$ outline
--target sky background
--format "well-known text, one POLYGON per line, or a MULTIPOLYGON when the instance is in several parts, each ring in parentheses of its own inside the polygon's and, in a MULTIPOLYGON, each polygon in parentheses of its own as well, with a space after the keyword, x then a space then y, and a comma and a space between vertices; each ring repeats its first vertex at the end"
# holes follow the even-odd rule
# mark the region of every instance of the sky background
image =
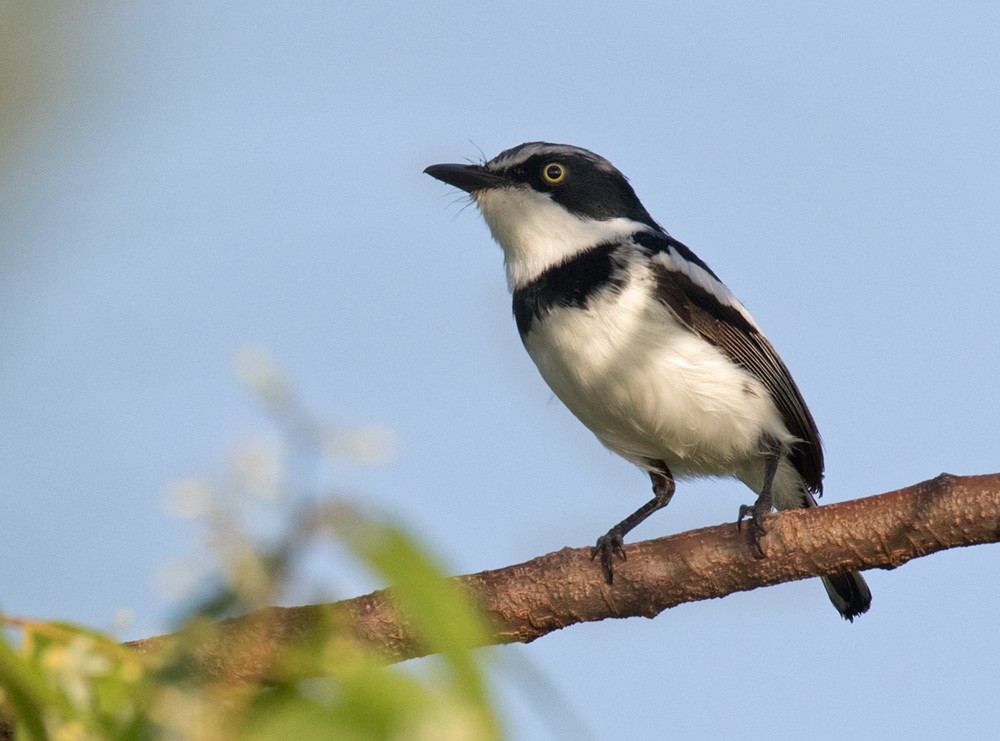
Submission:
MULTIPOLYGON (((166 631, 175 605, 159 574, 197 544, 197 527, 164 511, 164 494, 176 480, 224 474, 232 450, 274 437, 274 429, 233 368, 242 347, 265 346, 313 413, 335 425, 388 427, 396 454, 381 467, 342 466, 331 479, 336 488, 397 515, 458 574, 512 564, 562 547, 586 545, 649 497, 647 478, 605 450, 551 395, 522 349, 510 312, 499 250, 475 210, 420 171, 431 163, 473 160, 530 139, 578 144, 604 155, 627 174, 652 216, 704 258, 755 315, 793 372, 826 441, 826 503, 879 493, 936 476, 1000 471, 996 288, 1000 266, 1000 9, 993 3, 767 3, 485 3, 249 3, 90 3, 46 18, 4 10, 5 38, 22 40, 32 95, 5 129, 0 176, 0 450, 0 608, 16 614, 109 627, 122 608, 135 614, 125 638, 166 631)), ((576 626, 533 643, 499 649, 498 695, 511 738, 547 738, 553 733, 517 680, 521 658, 545 675, 594 738, 969 738, 990 736, 1000 726, 997 545, 946 552, 868 576, 874 596, 872 611, 851 625, 839 620, 816 579, 678 607, 658 617, 576 626)), ((635 529, 631 541, 729 521, 753 495, 735 481, 682 482, 670 507, 635 529)), ((346 566, 331 556, 331 581, 346 566)))

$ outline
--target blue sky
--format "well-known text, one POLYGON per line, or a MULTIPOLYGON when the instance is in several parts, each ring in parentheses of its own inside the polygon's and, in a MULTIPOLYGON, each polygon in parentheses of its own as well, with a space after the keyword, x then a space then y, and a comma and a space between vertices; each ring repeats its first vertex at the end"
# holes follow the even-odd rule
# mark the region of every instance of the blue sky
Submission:
MULTIPOLYGON (((538 138, 599 151, 627 174, 653 217, 705 259, 752 311, 792 370, 826 441, 828 503, 885 491, 937 475, 1000 471, 996 287, 1000 238, 1000 12, 992 4, 846 3, 821 7, 790 3, 591 4, 177 3, 122 6, 97 1, 52 25, 49 50, 51 97, 38 108, 0 180, 0 416, 4 421, 0 476, 6 537, 0 545, 0 606, 8 612, 108 626, 120 607, 135 611, 129 637, 164 630, 172 609, 155 576, 196 542, 193 527, 163 511, 163 493, 174 480, 220 473, 232 448, 274 432, 232 369, 241 347, 265 345, 314 414, 339 425, 386 425, 397 439, 397 453, 385 467, 341 469, 333 484, 399 516, 458 573, 497 567, 593 539, 649 497, 646 478, 602 448, 552 397, 522 349, 510 315, 500 253, 477 214, 420 171, 430 163, 465 160, 538 138)), ((996 697, 996 545, 941 554, 870 575, 873 610, 850 626, 838 619, 815 580, 675 608, 660 617, 578 626, 504 653, 525 657, 555 685, 596 738, 704 738, 983 737, 1000 724, 996 697)), ((730 520, 752 495, 735 481, 682 482, 671 505, 632 533, 637 540, 730 520)), ((547 730, 505 669, 498 689, 513 738, 545 737, 547 730)))

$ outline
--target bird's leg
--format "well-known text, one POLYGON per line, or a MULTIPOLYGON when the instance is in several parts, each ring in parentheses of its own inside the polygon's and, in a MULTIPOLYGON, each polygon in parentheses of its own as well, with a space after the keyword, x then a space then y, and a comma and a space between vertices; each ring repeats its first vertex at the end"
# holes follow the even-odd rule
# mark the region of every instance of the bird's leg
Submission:
POLYGON ((760 544, 760 539, 767 532, 763 526, 763 520, 765 516, 771 513, 773 507, 772 492, 772 487, 781 453, 780 444, 769 437, 766 442, 764 464, 764 478, 761 491, 754 505, 740 505, 737 527, 742 530, 743 519, 749 515, 748 533, 750 545, 756 558, 763 558, 765 554, 760 544))
POLYGON ((623 539, 625 535, 654 512, 666 506, 674 494, 675 488, 675 480, 664 462, 655 461, 656 470, 649 470, 654 496, 651 500, 620 522, 599 538, 591 553, 591 560, 599 556, 602 569, 608 584, 613 583, 613 557, 616 553, 623 560, 627 560, 623 545, 623 539))

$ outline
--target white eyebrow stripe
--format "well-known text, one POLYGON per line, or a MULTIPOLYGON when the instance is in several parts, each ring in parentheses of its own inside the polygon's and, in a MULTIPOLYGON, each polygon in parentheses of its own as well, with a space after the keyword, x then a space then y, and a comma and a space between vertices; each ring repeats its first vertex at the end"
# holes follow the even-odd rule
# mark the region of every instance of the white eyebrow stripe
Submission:
POLYGON ((570 145, 558 144, 543 142, 530 142, 505 151, 485 163, 486 168, 493 171, 501 171, 520 165, 535 155, 546 155, 554 157, 574 156, 583 157, 601 169, 610 172, 616 171, 614 167, 608 161, 588 150, 570 145))

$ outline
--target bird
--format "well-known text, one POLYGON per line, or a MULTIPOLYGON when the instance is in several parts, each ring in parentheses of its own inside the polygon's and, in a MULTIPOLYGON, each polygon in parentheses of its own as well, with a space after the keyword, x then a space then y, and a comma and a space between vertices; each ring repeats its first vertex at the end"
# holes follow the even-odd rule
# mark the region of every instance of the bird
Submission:
MULTIPOLYGON (((614 558, 625 560, 624 535, 671 500, 679 478, 730 477, 741 481, 757 495, 754 505, 740 505, 737 526, 745 525, 752 555, 763 559, 764 518, 772 511, 815 507, 823 489, 824 459, 818 428, 787 367, 745 307, 701 258, 652 219, 628 180, 610 161, 582 147, 546 142, 526 142, 479 163, 429 165, 423 172, 470 195, 502 251, 515 322, 525 349, 552 391, 604 446, 649 474, 654 497, 601 536, 592 550, 609 585, 614 585, 614 558)), ((830 600, 843 618, 850 621, 870 608, 871 592, 860 572, 822 576, 830 600)))

